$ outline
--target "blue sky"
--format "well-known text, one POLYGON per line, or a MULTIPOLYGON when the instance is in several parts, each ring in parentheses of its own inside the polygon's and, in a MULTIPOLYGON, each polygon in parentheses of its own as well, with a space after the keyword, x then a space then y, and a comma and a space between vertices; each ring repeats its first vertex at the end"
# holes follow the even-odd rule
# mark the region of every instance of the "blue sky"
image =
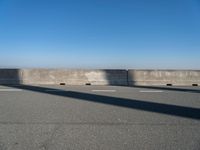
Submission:
POLYGON ((0 0, 0 68, 42 68, 46 67, 51 68, 119 68, 154 69, 200 69, 200 0, 101 0, 0 0))

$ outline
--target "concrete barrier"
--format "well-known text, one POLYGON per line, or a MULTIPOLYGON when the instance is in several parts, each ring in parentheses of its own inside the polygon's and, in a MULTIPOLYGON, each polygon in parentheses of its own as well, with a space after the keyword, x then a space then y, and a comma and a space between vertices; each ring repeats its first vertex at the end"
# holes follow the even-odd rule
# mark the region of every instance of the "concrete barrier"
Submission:
POLYGON ((130 86, 137 85, 166 85, 168 84, 184 86, 191 86, 196 84, 200 85, 200 70, 194 71, 196 70, 128 70, 128 83, 130 86))
POLYGON ((23 70, 23 84, 57 84, 64 83, 67 85, 83 85, 87 84, 96 85, 127 85, 127 74, 126 70, 74 70, 56 69, 27 69, 23 70))
POLYGON ((0 69, 0 84, 41 84, 45 85, 50 84, 48 85, 54 84, 58 85, 61 83, 68 85, 84 85, 88 84, 95 85, 124 85, 122 86, 129 85, 131 86, 136 85, 164 85, 168 84, 177 85, 183 86, 200 85, 200 70, 196 71, 192 70, 127 70, 83 70, 53 69, 0 69))
POLYGON ((52 84, 57 84, 64 83, 67 85, 83 85, 87 84, 96 85, 127 85, 127 71, 125 70, 77 70, 57 69, 1 69, 0 72, 0 84, 52 84))
POLYGON ((16 69, 0 69, 0 84, 18 84, 20 83, 21 71, 22 70, 16 69))

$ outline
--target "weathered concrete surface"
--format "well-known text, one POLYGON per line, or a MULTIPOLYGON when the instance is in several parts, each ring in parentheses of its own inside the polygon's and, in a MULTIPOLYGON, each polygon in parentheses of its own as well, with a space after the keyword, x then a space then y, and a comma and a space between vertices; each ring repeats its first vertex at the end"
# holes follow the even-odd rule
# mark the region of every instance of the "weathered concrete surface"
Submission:
POLYGON ((177 85, 183 86, 182 85, 190 86, 193 84, 200 84, 200 71, 188 70, 128 70, 128 79, 129 85, 164 85, 168 84, 177 85))
POLYGON ((51 69, 33 69, 27 70, 23 70, 23 83, 26 84, 54 84, 65 83, 68 85, 84 85, 88 83, 92 84, 93 85, 127 85, 127 74, 126 70, 63 70, 59 69, 55 70, 51 69))
POLYGON ((125 70, 77 70, 57 69, 18 69, 10 70, 3 69, 0 73, 0 83, 3 84, 19 84, 17 83, 26 84, 57 84, 64 83, 68 85, 84 85, 88 83, 89 83, 93 85, 127 85, 127 71, 125 70))
POLYGON ((33 84, 50 85, 54 85, 64 83, 67 85, 84 85, 88 83, 92 85, 167 85, 165 84, 180 85, 191 86, 192 84, 196 84, 200 85, 200 70, 196 71, 190 70, 127 70, 83 70, 55 69, 0 69, 0 84, 33 84))

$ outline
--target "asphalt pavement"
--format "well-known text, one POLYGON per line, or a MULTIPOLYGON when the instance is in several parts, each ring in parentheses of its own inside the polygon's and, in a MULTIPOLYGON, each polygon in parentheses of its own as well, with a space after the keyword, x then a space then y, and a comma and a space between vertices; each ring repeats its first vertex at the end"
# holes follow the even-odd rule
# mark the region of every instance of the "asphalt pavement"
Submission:
POLYGON ((0 150, 135 150, 200 150, 200 87, 146 87, 140 86, 134 87, 112 86, 52 86, 22 85, 18 86, 8 85, 0 85, 0 150))

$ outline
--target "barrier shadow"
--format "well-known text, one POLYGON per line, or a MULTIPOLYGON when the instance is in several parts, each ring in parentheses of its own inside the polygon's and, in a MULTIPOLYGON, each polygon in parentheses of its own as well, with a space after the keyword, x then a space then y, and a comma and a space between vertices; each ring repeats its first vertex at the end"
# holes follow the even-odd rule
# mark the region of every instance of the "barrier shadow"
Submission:
POLYGON ((103 69, 105 70, 100 70, 104 72, 106 81, 107 81, 107 84, 111 86, 128 86, 128 74, 127 70, 119 69, 103 69))
POLYGON ((130 87, 143 88, 148 89, 163 90, 171 91, 184 92, 196 93, 200 93, 200 89, 189 89, 183 88, 179 87, 181 88, 172 87, 168 87, 154 86, 145 86, 137 85, 133 85, 130 87))
POLYGON ((13 86, 15 85, 6 85, 9 87, 17 88, 19 89, 31 91, 36 92, 53 95, 60 96, 68 98, 72 98, 76 100, 86 101, 110 105, 127 108, 132 109, 140 110, 144 111, 157 113, 175 116, 193 119, 200 120, 200 110, 199 108, 195 108, 183 106, 179 106, 170 104, 165 104, 153 102, 150 102, 142 100, 131 99, 114 97, 110 96, 105 96, 88 93, 84 93, 75 91, 64 91, 59 89, 43 87, 39 86, 27 85, 13 86))
POLYGON ((17 84, 21 84, 20 73, 21 75, 20 69, 0 69, 0 84, 9 85, 17 84))

